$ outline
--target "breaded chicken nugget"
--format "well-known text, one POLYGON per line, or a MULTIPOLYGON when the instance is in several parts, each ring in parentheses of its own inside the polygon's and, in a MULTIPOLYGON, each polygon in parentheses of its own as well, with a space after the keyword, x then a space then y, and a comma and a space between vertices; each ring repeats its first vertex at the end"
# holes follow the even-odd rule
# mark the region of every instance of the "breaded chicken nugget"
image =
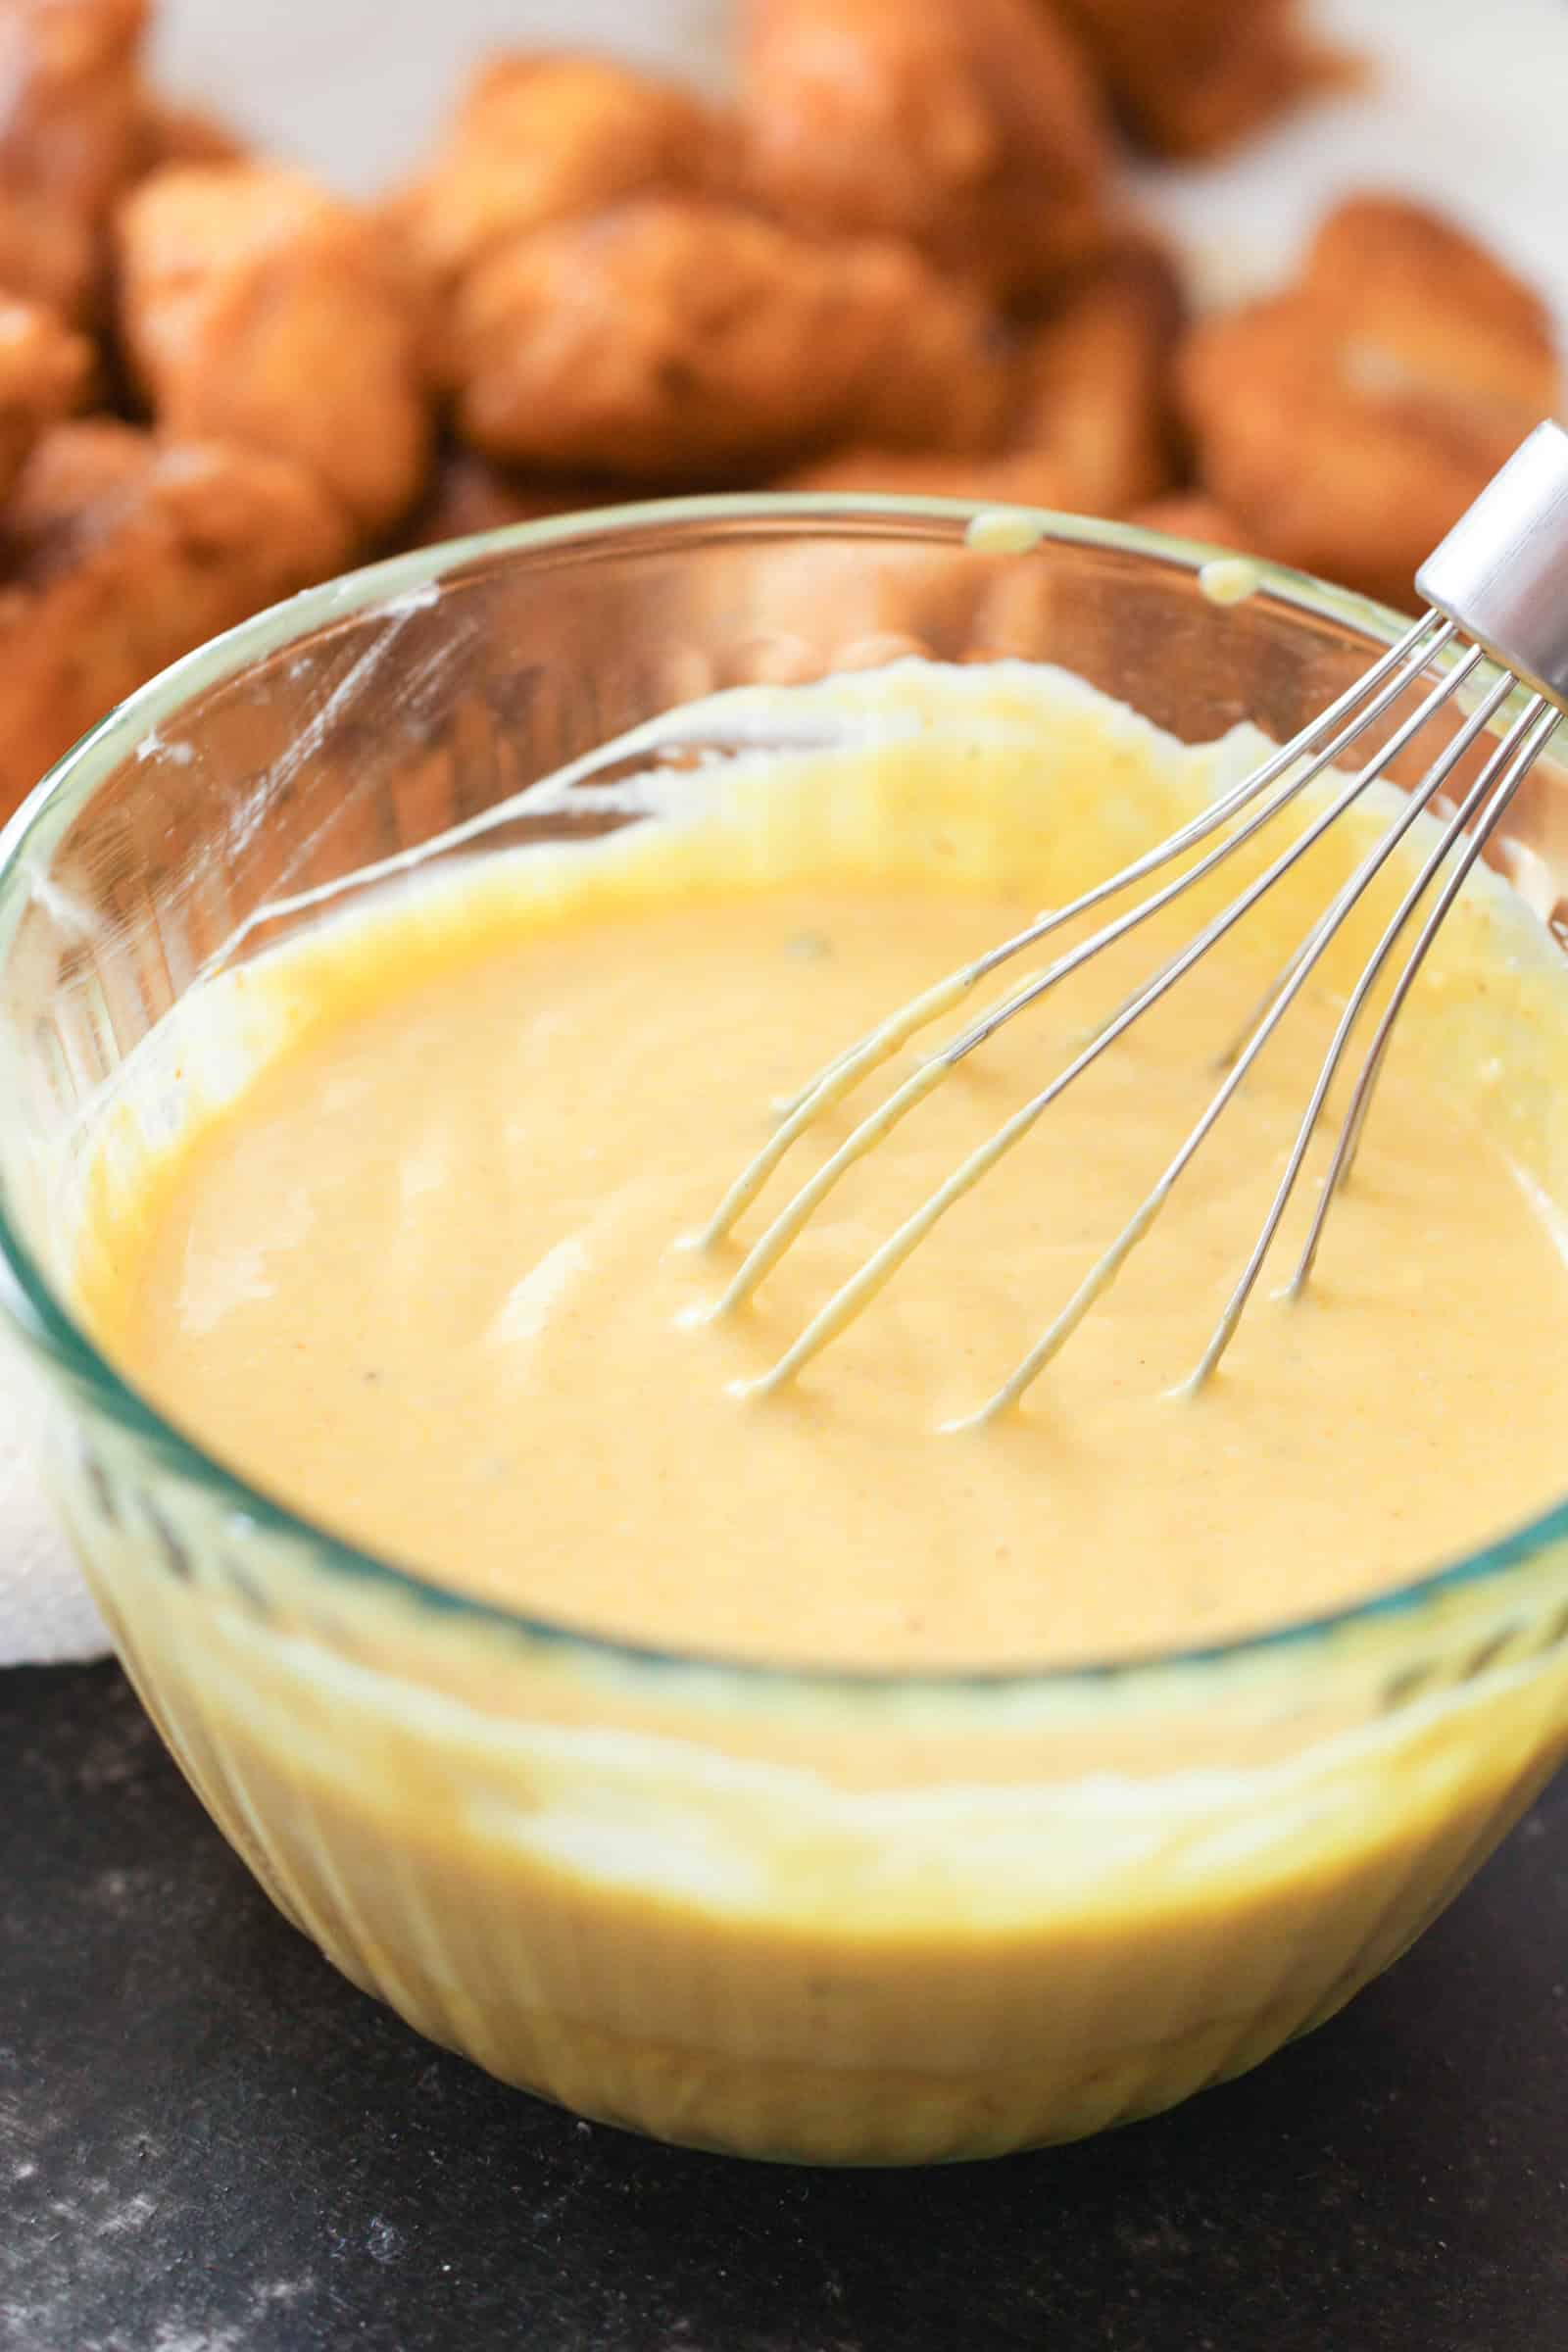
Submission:
POLYGON ((846 449, 794 475, 794 487, 960 496, 1033 504, 1114 516, 1160 493, 1176 476, 1168 389, 1169 363, 1181 318, 1180 297, 1172 265, 1155 247, 1130 245, 1074 282, 1054 314, 1030 340, 1024 370, 1025 395, 1004 454, 980 460, 920 455, 863 446, 846 449))
POLYGON ((876 444, 852 444, 781 477, 777 486, 791 491, 952 498, 1058 507, 1064 505, 1065 478, 1047 453, 1020 450, 978 458, 899 450, 876 444))
POLYGON ((133 166, 139 110, 138 56, 148 15, 146 0, 8 0, 0 15, 0 189, 40 198, 91 227, 102 224, 133 166))
POLYGON ((171 166, 226 164, 245 160, 249 145, 237 130, 209 109, 168 97, 145 84, 139 91, 137 137, 133 175, 138 178, 171 166))
POLYGON ((687 688, 692 695, 738 683, 800 683, 839 670, 875 666, 910 654, 959 660, 968 648, 971 616, 984 588, 987 568, 960 540, 953 544, 869 542, 858 547, 801 538, 764 547, 741 543, 717 552, 692 592, 700 614, 691 642, 704 650, 687 688))
POLYGON ((1029 402, 1018 430, 1023 446, 1052 458, 1070 493, 1063 502, 1074 510, 1117 517, 1158 494, 1179 477, 1169 371, 1184 317, 1179 280, 1169 257, 1153 243, 1127 242, 1071 284, 1054 313, 1037 333, 1031 357, 1029 402))
POLYGON ((1452 224, 1402 201, 1363 197, 1340 209, 1322 227, 1298 290, 1200 325, 1180 357, 1179 381, 1205 487, 1244 526, 1257 551, 1332 577, 1396 604, 1411 603, 1413 571, 1527 431, 1558 403, 1561 387, 1546 312, 1529 289, 1452 224))
POLYGON ((8 494, 31 448, 41 434, 83 401, 94 370, 93 351, 85 338, 67 327, 54 313, 26 303, 0 300, 0 497, 8 494))
POLYGON ((869 240, 818 246, 730 205, 658 197, 546 229, 504 248, 465 283, 455 307, 453 344, 459 428, 484 452, 503 461, 664 478, 713 474, 787 455, 848 430, 902 444, 966 447, 994 438, 1010 397, 1010 370, 983 305, 936 276, 910 248, 869 240))
POLYGON ((417 266, 437 291, 450 292, 465 274, 510 243, 547 224, 617 204, 652 190, 713 188, 732 177, 727 138, 712 111, 691 92, 606 60, 561 54, 494 57, 473 78, 434 158, 423 172, 391 200, 386 211, 417 266))
POLYGON ((1133 511, 1129 519, 1145 527, 1171 536, 1247 552, 1249 543, 1245 527, 1215 500, 1200 490, 1172 491, 1133 511))
POLYGON ((501 468, 472 451, 452 448, 439 457, 428 493, 409 522, 401 543, 414 548, 625 501, 637 495, 634 488, 597 476, 531 475, 501 468))
POLYGON ((102 262, 101 239, 112 207, 134 170, 139 121, 139 53, 148 15, 147 0, 4 0, 0 8, 0 289, 49 303, 74 321, 86 317, 97 297, 102 262))
POLYGON ((1101 241, 1109 147, 1098 90, 1076 42, 1033 0, 745 0, 742 52, 743 135, 750 182, 777 217, 813 234, 901 236, 917 244, 939 265, 1005 294, 1039 285, 1101 241))
POLYGON ((1181 157, 1205 156, 1240 139, 1305 97, 1355 77, 1353 62, 1310 36, 1302 24, 1302 0, 1034 0, 1043 13, 1064 17, 1082 40, 1132 134, 1158 153, 1181 157))
POLYGON ((338 559, 341 521, 313 478, 297 466, 259 454, 216 445, 160 445, 138 428, 103 418, 56 426, 33 449, 0 525, 0 809, 10 808, 79 733, 167 662, 261 607, 329 572, 338 559))
POLYGON ((45 198, 0 189, 0 293, 46 307, 74 324, 84 321, 92 310, 100 272, 100 242, 86 223, 56 208, 45 198))
POLYGON ((1478 422, 1494 416, 1498 430, 1519 438, 1552 406, 1561 390, 1548 313, 1541 298, 1454 223, 1410 200, 1369 193, 1344 201, 1322 221, 1306 257, 1302 281, 1305 292, 1331 307, 1349 345, 1345 364, 1352 380, 1379 397, 1407 392, 1419 403, 1472 412, 1478 422))
POLYGON ((373 537, 410 507, 421 486, 429 455, 430 410, 417 359, 417 321, 394 255, 378 225, 296 172, 261 165, 173 167, 144 181, 122 207, 118 225, 122 328, 125 346, 161 429, 172 438, 225 440, 306 465, 340 502, 355 535, 373 537))

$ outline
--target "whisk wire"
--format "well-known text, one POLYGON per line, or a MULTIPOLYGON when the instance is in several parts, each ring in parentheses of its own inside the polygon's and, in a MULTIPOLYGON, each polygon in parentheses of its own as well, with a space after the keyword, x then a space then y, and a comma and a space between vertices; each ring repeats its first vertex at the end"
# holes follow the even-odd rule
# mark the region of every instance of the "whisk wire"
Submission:
MULTIPOLYGON (((781 1208, 744 1257, 707 1315, 714 1319, 732 1312, 751 1296, 849 1169, 881 1144, 958 1063, 1009 1021, 1132 930, 1159 912, 1228 859, 1304 791, 1342 745, 1338 736, 1297 774, 1287 776, 1272 799, 1191 866, 1014 989, 922 1063, 866 1117, 781 1208)), ((706 1247, 727 1231, 795 1140, 916 1029, 934 1016, 925 1009, 937 998, 950 1004, 969 987, 975 966, 965 966, 885 1022, 808 1098, 750 1164, 696 1243, 706 1247)), ((1484 658, 1473 649, 1402 722, 1382 754, 1356 776, 1348 796, 1297 845, 1296 855, 1381 772, 1382 763, 1403 747, 1484 658)), ((1132 1001, 1094 1033, 1087 1057, 1076 1060, 1058 1085, 1025 1107, 1015 1134, 1010 1120, 1005 1131, 1016 1142, 1067 1083, 1135 1019, 1159 991, 1148 982, 1132 1001)), ((1036 937, 1082 912, 1088 905, 1127 886, 1136 873, 1148 871, 1148 859, 1142 859, 1034 928, 1036 937)), ((1154 978, 1165 983, 1180 977, 1230 925, 1204 932, 1154 978)), ((902 1258, 885 1268, 880 1250, 866 1267, 880 1271, 876 1289, 902 1258)), ((1389 688, 1389 699, 1404 690, 1409 680, 1401 670, 1389 688)), ((935 1198, 941 1214, 951 1202, 946 1186, 935 1198)), ((814 1354, 843 1324, 837 1322, 808 1352, 814 1354)), ((994 970, 1002 951, 981 961, 994 970)), ((986 1158, 982 1173, 996 1162, 986 1158)))
MULTIPOLYGON (((1499 770, 1507 768, 1504 783, 1484 821, 1487 831, 1494 824, 1528 767, 1529 759, 1517 770, 1509 764, 1543 708, 1543 698, 1535 696, 1489 759, 1401 898, 1348 998, 1325 1054, 1269 1210, 1241 1276, 1188 1384, 1189 1391, 1200 1387, 1216 1367, 1232 1338, 1274 1241, 1303 1166, 1321 1112, 1357 1020, 1408 922, 1466 827, 1496 783, 1499 770)), ((1516 685, 1511 676, 1503 677, 1480 706, 1456 740, 1445 769, 1446 775, 1516 685)), ((1442 778, 1419 795, 1419 807, 1429 807, 1439 796, 1442 778)), ((1317 1213, 1326 1218, 1332 1188, 1326 1183, 1317 1213)), ((1288 1290, 1298 1297, 1302 1279, 1298 1271, 1288 1290)), ((1406 828, 1402 823, 1390 840, 1390 849, 1406 828)), ((1460 873, 1460 881, 1474 859, 1467 859, 1460 873)), ((1487 836, 1483 831, 1476 855, 1487 836)))
MULTIPOLYGON (((1217 844, 1205 857, 1112 923, 1105 926, 1042 974, 1024 983, 940 1052, 940 1058, 955 1064, 987 1041, 997 1030, 1072 972, 1171 904, 1228 860, 1304 792, 1344 745, 1338 738, 1335 744, 1287 780, 1271 801, 1217 844)), ((1358 773, 1351 798, 1379 776, 1390 754, 1412 739, 1444 698, 1468 676, 1483 657, 1475 650, 1392 738, 1388 749, 1358 773)), ((1188 966, 1178 954, 1154 977, 1177 978, 1188 966)), ((1133 871, 1127 868, 1117 887, 1126 888, 1133 871)), ((1305 849, 1308 836, 1298 847, 1305 849)))
MULTIPOLYGON (((1410 627, 1377 663, 1293 739, 1177 831, 1060 908, 1053 909, 911 1000, 826 1064, 781 1110, 780 1124, 740 1174, 689 1247, 708 1250, 725 1238, 800 1136, 915 1035, 951 1009, 997 969, 1209 838, 1309 753, 1310 760, 1292 779, 1287 801, 1323 771, 1388 709, 1454 636, 1453 625, 1429 612, 1410 627)), ((1007 1017, 1035 999, 1020 990, 1004 1002, 1007 1017)), ((1199 871, 1206 871, 1236 844, 1227 839, 1199 871)), ((754 1281, 732 1298, 726 1291, 720 1313, 755 1287, 754 1281)), ((1054 968, 1046 986, 1068 974, 1054 968)), ((1104 942, 1098 935, 1085 952, 1104 942)))
MULTIPOLYGON (((945 1214, 1022 1140, 1048 1108, 1161 996, 1218 943, 1382 775, 1386 763, 1417 734, 1485 658, 1474 648, 1424 697, 1383 749, 1278 857, 1101 1029, 1055 1077, 970 1153, 833 1295, 769 1369, 739 1388, 746 1394, 766 1394, 792 1378, 838 1336, 888 1282, 945 1214)), ((850 1165, 872 1150, 980 1041, 1000 1023, 975 1024, 919 1068, 859 1125, 764 1232, 710 1313, 727 1312, 754 1290, 850 1165)), ((1037 1348, 975 1418, 985 1419, 1020 1395, 1104 1289, 1152 1216, 1130 1239, 1124 1234, 1092 1273, 1037 1348)), ((1017 996, 1031 998, 1200 878, 1207 859, 1089 941, 1017 996)), ((1253 1049, 1236 1065, 1202 1129, 1204 1135, 1256 1055, 1253 1049)), ((1255 817, 1214 855, 1227 855, 1271 812, 1255 817)), ((1439 761, 1434 792, 1450 771, 1463 745, 1439 761)), ((1168 1176, 1172 1183, 1193 1153, 1189 1149, 1168 1176)), ((1008 999, 1005 1017, 1020 1006, 1008 999)))
MULTIPOLYGON (((1364 731, 1453 638, 1455 625, 1428 611, 1370 668, 1267 760, 1176 831, 1061 908, 1051 910, 949 978, 973 986, 1006 961, 1202 842, 1306 755, 1322 751, 1304 781, 1330 763, 1364 731), (1321 737, 1363 701, 1367 706, 1324 747, 1321 737)), ((774 1106, 786 1120, 868 1048, 903 1021, 898 1013, 824 1064, 803 1088, 774 1106)), ((891 1051, 956 1001, 953 997, 920 1012, 945 984, 903 1009, 916 1016, 911 1027, 902 1028, 891 1051)), ((699 1240, 700 1247, 722 1236, 720 1210, 699 1240)), ((779 1152, 788 1146, 775 1138, 779 1152)))
POLYGON ((1545 748, 1564 715, 1555 705, 1537 694, 1510 732, 1510 739, 1523 735, 1523 742, 1424 921, 1378 1024, 1352 1092, 1302 1251, 1289 1289, 1298 1297, 1311 1275, 1330 1208, 1349 1175, 1380 1071, 1400 1012, 1429 951, 1453 903, 1524 779, 1545 748))
MULTIPOLYGON (((1514 679, 1500 679, 1409 794, 1394 823, 1363 857, 1306 935, 1288 982, 1277 992, 1221 1083, 1152 1190, 1039 1340, 990 1398, 956 1427, 978 1426, 1017 1401, 1065 1345, 1149 1231, 1175 1186, 1217 1124, 1335 936, 1405 834, 1443 787, 1475 737, 1514 688, 1514 679)), ((1278 1218, 1271 1209, 1271 1222, 1249 1261, 1240 1297, 1234 1297, 1197 1370, 1183 1386, 1191 1393, 1209 1376, 1224 1350, 1260 1267, 1278 1218)), ((1274 1204, 1281 1215, 1317 1115, 1315 1109, 1298 1138, 1299 1157, 1296 1156, 1274 1204)), ((1318 823, 1325 830, 1371 778, 1365 774, 1318 823)), ((1279 864, 1282 871, 1310 845, 1305 836, 1279 864)))

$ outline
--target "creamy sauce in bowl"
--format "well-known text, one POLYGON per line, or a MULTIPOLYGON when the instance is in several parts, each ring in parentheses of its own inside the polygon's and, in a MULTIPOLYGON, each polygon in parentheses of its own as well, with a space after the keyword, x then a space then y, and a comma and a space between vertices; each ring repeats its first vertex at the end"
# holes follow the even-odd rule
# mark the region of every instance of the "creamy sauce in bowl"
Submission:
MULTIPOLYGON (((1261 987, 1370 835, 1352 821, 1082 1081, 941 1226, 859 1322, 794 1386, 766 1398, 738 1396, 861 1260, 1199 920, 1189 902, 997 1036, 839 1189, 750 1306, 715 1323, 697 1320, 761 1217, 708 1259, 674 1250, 768 1130, 771 1103, 885 1010, 1121 860, 1247 767, 1257 739, 1187 750, 1060 672, 909 663, 810 689, 746 690, 709 708, 746 748, 647 787, 644 814, 592 847, 498 855, 379 898, 193 993, 177 1019, 244 1073, 143 1151, 122 1116, 84 1225, 82 1298, 112 1356, 173 1421, 245 1475, 354 1543, 520 1610, 669 1649, 860 1668, 1029 1667, 1200 1644, 1331 1609, 1481 1544, 1548 1501, 1561 1485, 1560 1374, 1568 1277, 1546 1200, 1562 1148, 1568 976, 1550 937, 1495 876, 1465 893, 1412 1005, 1309 1295, 1295 1304, 1260 1295, 1218 1377, 1195 1398, 1177 1396, 1263 1215, 1340 1002, 1389 901, 1377 899, 1277 1040, 1124 1275, 1024 1404, 985 1429, 949 1435, 1047 1324, 1196 1119, 1261 987)), ((823 1150, 846 1134, 859 1100, 827 1123, 823 1150)))

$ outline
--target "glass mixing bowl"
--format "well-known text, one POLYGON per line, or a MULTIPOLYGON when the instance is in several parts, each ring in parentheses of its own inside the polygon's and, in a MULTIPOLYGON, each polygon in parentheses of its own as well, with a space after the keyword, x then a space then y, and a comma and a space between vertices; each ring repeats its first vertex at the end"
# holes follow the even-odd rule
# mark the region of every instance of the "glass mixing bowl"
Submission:
MULTIPOLYGON (((909 1676, 800 1671, 646 1651, 470 1601, 427 1576, 354 1549, 289 1510, 287 1465, 265 1493, 207 1457, 116 1376, 73 1312, 66 1201, 116 1075, 212 958, 260 952, 309 915, 309 893, 514 798, 495 843, 587 840, 618 818, 600 802, 530 807, 529 787, 624 729, 721 683, 801 677, 915 649, 954 659, 1012 653, 1064 662, 1192 740, 1250 715, 1282 736, 1334 697, 1397 629, 1392 614, 1267 566, 1250 602, 1222 608, 1200 590, 1200 550, 1071 517, 1041 517, 1039 545, 1006 555, 965 542, 971 511, 943 502, 752 499, 681 502, 553 522, 418 554, 295 599, 174 667, 104 722, 38 790, 0 842, 0 1262, 7 1318, 55 1405, 52 1467, 60 1503, 128 1671, 194 1788, 279 1906, 353 1981, 494 2073, 597 2117, 689 2143, 781 2159, 878 2163, 976 2156, 1098 2131, 1238 2073, 1329 2015, 1403 1949, 1475 1869, 1557 1763, 1568 1728, 1568 1510, 1364 1606, 1216 1648, 1072 1671, 909 1676)), ((1567 805, 1560 776, 1539 769, 1516 824, 1549 878, 1567 805)))

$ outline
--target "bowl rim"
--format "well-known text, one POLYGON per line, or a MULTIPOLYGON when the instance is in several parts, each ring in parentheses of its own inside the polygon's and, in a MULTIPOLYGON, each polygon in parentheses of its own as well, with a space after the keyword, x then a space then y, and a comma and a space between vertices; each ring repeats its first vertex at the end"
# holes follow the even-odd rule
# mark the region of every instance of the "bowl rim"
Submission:
MULTIPOLYGON (((0 1314, 100 1412, 247 1523, 309 1550, 312 1567, 474 1628, 512 1635, 615 1670, 715 1674, 739 1688, 927 1694, 1091 1691, 1152 1675, 1287 1658, 1306 1647, 1408 1616, 1448 1595, 1484 1585, 1568 1540, 1568 1495, 1477 1549, 1350 1604, 1209 1642, 1150 1648, 1073 1662, 931 1669, 854 1667, 694 1648, 679 1651, 476 1598, 428 1572, 380 1556, 318 1524, 190 1439, 115 1370, 54 1288, 19 1231, 0 1184, 0 1314)), ((0 953, 4 953, 27 896, 24 878, 85 807, 96 787, 190 701, 324 627, 431 591, 472 564, 629 534, 634 544, 683 526, 714 526, 728 535, 834 530, 878 539, 961 541, 977 516, 1025 517, 1040 543, 1087 546, 1149 559, 1196 573, 1209 561, 1237 562, 1237 551, 1118 522, 1006 502, 933 497, 760 492, 644 501, 543 518, 423 547, 346 572, 264 610, 179 659, 121 702, 56 760, 0 830, 0 953)), ((1406 633, 1410 617, 1338 585, 1250 555, 1260 594, 1364 634, 1372 653, 1406 633)))

